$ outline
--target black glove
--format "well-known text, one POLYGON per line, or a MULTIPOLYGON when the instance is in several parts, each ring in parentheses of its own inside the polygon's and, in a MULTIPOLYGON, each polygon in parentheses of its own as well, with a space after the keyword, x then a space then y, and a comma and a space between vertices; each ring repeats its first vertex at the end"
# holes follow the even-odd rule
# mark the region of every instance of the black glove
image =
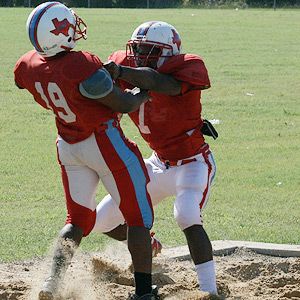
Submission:
POLYGON ((213 139, 217 139, 218 137, 218 133, 212 124, 208 120, 204 119, 203 121, 203 125, 201 129, 202 134, 204 135, 213 137, 213 139))

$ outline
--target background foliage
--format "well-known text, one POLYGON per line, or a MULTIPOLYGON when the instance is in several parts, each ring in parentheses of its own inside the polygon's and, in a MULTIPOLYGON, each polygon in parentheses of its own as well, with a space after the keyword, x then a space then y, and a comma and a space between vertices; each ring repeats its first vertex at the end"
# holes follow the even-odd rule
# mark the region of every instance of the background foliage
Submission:
MULTIPOLYGON (((147 8, 148 6, 151 8, 161 8, 196 7, 233 7, 243 8, 254 7, 272 7, 276 4, 276 7, 291 7, 300 6, 300 0, 62 0, 62 2, 69 6, 76 7, 108 8, 147 8)), ((30 5, 34 7, 41 3, 46 2, 46 0, 0 0, 0 6, 23 6, 27 7, 30 5)))

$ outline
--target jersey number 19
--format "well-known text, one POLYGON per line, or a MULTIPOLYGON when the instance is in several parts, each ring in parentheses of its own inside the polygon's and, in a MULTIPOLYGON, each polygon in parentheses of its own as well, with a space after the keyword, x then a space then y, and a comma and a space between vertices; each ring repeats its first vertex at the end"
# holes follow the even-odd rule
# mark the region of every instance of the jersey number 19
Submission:
POLYGON ((50 100, 48 98, 47 98, 40 82, 35 82, 35 87, 37 91, 46 104, 47 108, 51 109, 56 115, 67 123, 71 123, 76 121, 76 116, 71 110, 69 107, 67 102, 61 90, 57 84, 49 81, 47 89, 50 100), (63 111, 53 110, 52 106, 50 105, 50 101, 51 101, 54 107, 63 109, 63 111))

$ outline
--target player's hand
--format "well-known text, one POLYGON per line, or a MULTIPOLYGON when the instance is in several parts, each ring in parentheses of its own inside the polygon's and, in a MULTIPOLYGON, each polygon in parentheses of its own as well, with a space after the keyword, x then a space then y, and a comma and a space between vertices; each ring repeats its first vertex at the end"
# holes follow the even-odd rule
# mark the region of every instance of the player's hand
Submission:
POLYGON ((143 102, 150 101, 151 101, 151 98, 148 91, 146 90, 141 89, 137 87, 136 87, 132 89, 125 89, 125 92, 130 93, 133 95, 137 95, 137 94, 143 98, 146 100, 143 102))
POLYGON ((110 74, 113 80, 116 80, 120 75, 121 69, 120 65, 119 65, 112 61, 108 61, 103 64, 103 66, 110 74))

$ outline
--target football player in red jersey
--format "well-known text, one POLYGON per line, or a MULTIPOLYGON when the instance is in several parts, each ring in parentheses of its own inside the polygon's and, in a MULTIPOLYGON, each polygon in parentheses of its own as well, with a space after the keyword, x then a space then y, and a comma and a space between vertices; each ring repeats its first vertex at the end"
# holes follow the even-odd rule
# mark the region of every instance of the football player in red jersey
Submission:
POLYGON ((135 110, 149 99, 147 91, 136 93, 129 90, 125 92, 114 85, 111 76, 105 69, 97 56, 85 51, 72 51, 77 40, 86 37, 86 27, 84 22, 71 10, 59 2, 46 2, 35 8, 27 19, 27 29, 30 40, 35 49, 23 55, 16 64, 14 71, 16 84, 19 88, 28 90, 39 105, 54 112, 58 135, 56 143, 59 163, 61 167, 63 185, 65 192, 67 211, 66 223, 60 233, 53 259, 50 277, 46 279, 39 295, 39 299, 54 299, 72 257, 82 238, 90 233, 96 220, 96 209, 95 194, 100 179, 107 190, 114 198, 128 225, 128 247, 132 257, 136 287, 136 293, 147 299, 155 299, 156 295, 152 291, 151 275, 152 253, 149 230, 153 222, 153 212, 151 200, 146 188, 149 178, 141 155, 136 145, 125 137, 119 125, 117 116, 119 112, 127 113, 135 110))
MULTIPOLYGON (((104 65, 115 80, 123 89, 137 87, 150 91, 151 101, 142 104, 137 111, 130 113, 130 117, 139 130, 144 139, 154 151, 151 157, 145 161, 150 178, 148 189, 154 206, 168 196, 175 196, 174 215, 176 220, 186 237, 192 259, 195 264, 200 290, 217 295, 216 276, 211 243, 203 227, 202 211, 207 202, 216 170, 214 159, 210 149, 203 136, 206 131, 216 139, 217 134, 212 127, 201 118, 201 91, 210 88, 210 82, 207 70, 201 57, 193 54, 181 54, 181 41, 178 31, 172 26, 164 22, 155 21, 142 24, 134 31, 125 51, 116 51, 109 57, 111 61, 104 65)), ((94 230, 105 233, 116 239, 121 240, 126 238, 126 223, 117 206, 109 194, 97 207, 97 219, 94 230)))

